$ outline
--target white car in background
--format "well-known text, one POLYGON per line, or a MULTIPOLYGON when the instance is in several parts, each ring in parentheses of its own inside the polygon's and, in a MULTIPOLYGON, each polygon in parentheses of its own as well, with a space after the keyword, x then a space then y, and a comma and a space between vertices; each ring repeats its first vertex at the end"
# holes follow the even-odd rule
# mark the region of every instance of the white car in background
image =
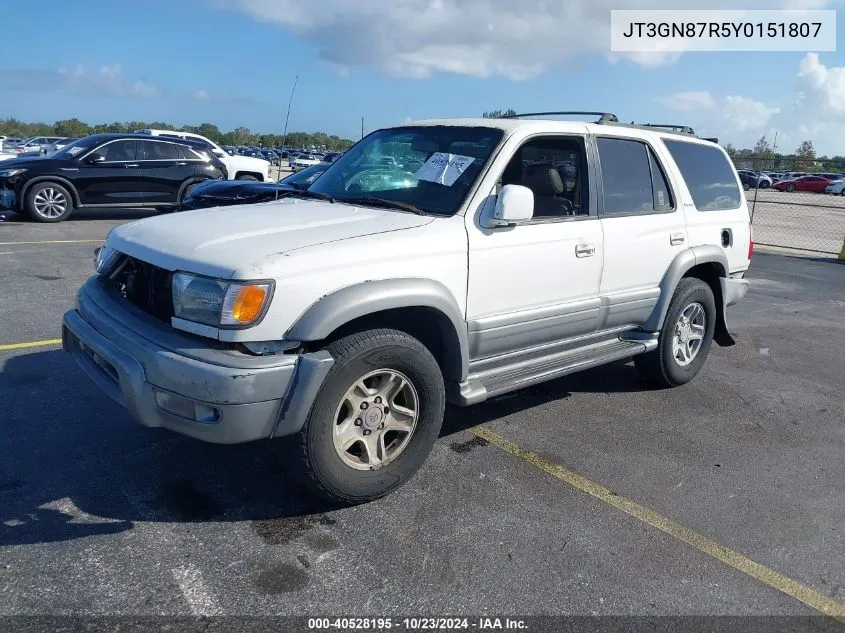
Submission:
POLYGON ((268 180, 270 163, 262 159, 235 154, 231 155, 211 140, 198 134, 171 130, 149 129, 135 130, 135 133, 156 136, 185 139, 190 139, 206 143, 209 147, 210 152, 216 156, 225 164, 228 180, 246 180, 263 182, 268 180))
POLYGON ((64 137, 46 136, 40 136, 36 137, 30 137, 13 146, 13 150, 19 154, 24 153, 40 152, 42 146, 60 141, 64 137))
POLYGON ((839 179, 831 181, 826 187, 824 191, 826 194, 841 195, 845 195, 845 180, 839 179))
POLYGON ((289 160, 289 166, 294 172, 311 166, 320 164, 322 161, 318 156, 311 154, 300 154, 289 160))

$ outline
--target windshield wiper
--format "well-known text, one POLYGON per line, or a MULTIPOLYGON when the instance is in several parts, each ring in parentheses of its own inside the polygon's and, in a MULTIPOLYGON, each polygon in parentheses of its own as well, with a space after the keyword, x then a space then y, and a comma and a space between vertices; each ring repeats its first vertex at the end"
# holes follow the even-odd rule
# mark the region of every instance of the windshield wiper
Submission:
POLYGON ((321 200, 330 202, 331 204, 336 202, 335 198, 329 195, 324 193, 314 192, 307 189, 298 190, 292 191, 287 195, 298 197, 308 198, 321 200))
POLYGON ((374 197, 354 197, 340 199, 340 202, 359 205, 386 208, 392 208, 407 211, 419 215, 435 215, 412 204, 400 201, 374 197))

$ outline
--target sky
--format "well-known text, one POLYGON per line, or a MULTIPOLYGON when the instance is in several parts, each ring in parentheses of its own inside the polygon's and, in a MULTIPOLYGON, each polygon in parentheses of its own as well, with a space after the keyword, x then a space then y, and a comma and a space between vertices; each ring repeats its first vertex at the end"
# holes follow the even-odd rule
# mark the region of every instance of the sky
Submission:
MULTIPOLYGON (((784 152, 793 151, 805 138, 813 141, 819 155, 845 155, 845 52, 696 52, 622 55, 609 53, 610 8, 841 8, 845 0, 711 0, 694 6, 687 0, 241 0, 42 0, 35 2, 0 1, 5 19, 0 49, 0 117, 49 122, 75 117, 91 124, 134 120, 170 122, 177 125, 211 122, 226 131, 242 125, 260 133, 282 133, 294 78, 298 76, 288 131, 322 131, 353 139, 360 138, 363 116, 365 132, 415 119, 476 116, 487 110, 513 108, 519 112, 554 110, 593 110, 614 112, 621 120, 692 125, 701 136, 714 136, 739 148, 750 147, 764 134, 784 152)), ((839 23, 836 38, 845 44, 839 23)))

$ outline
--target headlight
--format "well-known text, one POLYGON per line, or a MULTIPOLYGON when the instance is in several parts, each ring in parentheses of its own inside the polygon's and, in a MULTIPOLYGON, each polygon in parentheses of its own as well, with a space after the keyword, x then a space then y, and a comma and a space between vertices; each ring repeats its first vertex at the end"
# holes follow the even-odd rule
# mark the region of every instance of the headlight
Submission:
POLYGON ((211 326, 247 326, 257 321, 264 313, 271 299, 273 287, 272 282, 233 282, 183 273, 174 273, 172 281, 172 296, 175 317, 211 326))
POLYGON ((25 172, 27 170, 23 168, 16 168, 12 169, 0 170, 0 177, 7 178, 16 176, 25 172))

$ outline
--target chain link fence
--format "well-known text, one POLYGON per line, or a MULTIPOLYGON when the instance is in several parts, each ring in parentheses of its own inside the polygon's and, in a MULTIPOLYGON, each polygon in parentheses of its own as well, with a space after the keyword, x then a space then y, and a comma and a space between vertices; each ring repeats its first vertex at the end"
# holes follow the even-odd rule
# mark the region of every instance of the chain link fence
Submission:
POLYGON ((806 159, 787 160, 762 157, 748 157, 734 160, 742 180, 752 219, 755 243, 795 250, 839 255, 845 239, 845 165, 838 162, 815 161, 806 159))

